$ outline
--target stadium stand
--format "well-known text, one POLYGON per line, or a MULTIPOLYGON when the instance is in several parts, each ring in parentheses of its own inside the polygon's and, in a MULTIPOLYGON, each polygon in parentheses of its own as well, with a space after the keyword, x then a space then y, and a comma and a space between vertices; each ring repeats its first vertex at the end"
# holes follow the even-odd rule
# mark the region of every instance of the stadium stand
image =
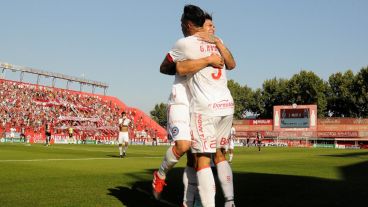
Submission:
POLYGON ((249 146, 255 145, 256 136, 257 132, 261 133, 263 145, 268 146, 299 147, 314 147, 335 148, 354 149, 359 148, 364 149, 368 149, 368 119, 358 118, 352 118, 332 117, 330 118, 318 118, 317 123, 317 129, 314 131, 301 130, 297 131, 291 129, 283 131, 275 131, 273 127, 274 121, 273 119, 262 119, 234 120, 234 125, 236 132, 238 145, 249 146))
POLYGON ((133 128, 130 130, 132 139, 148 140, 155 132, 161 141, 166 141, 166 130, 159 125, 143 112, 136 108, 131 108, 115 97, 94 94, 32 84, 2 79, 0 79, 0 126, 1 137, 5 137, 6 133, 10 133, 10 128, 15 128, 18 134, 24 127, 28 138, 32 142, 43 142, 44 138, 45 123, 51 123, 55 142, 59 141, 68 134, 68 128, 73 127, 76 140, 92 140, 100 142, 109 141, 116 138, 118 133, 118 119, 122 111, 126 111, 129 118, 133 120, 133 128))

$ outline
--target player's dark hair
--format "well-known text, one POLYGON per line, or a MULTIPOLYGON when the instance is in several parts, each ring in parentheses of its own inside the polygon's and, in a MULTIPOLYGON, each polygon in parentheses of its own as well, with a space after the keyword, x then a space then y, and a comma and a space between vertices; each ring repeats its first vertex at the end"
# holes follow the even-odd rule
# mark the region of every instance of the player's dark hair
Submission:
POLYGON ((120 114, 122 115, 126 115, 126 112, 124 111, 120 114))
POLYGON ((198 27, 202 27, 205 21, 205 13, 202 9, 197 6, 193 5, 186 5, 184 8, 183 15, 182 13, 181 21, 182 23, 186 23, 187 21, 191 21, 194 25, 198 27))
POLYGON ((212 15, 206 12, 205 11, 204 17, 205 15, 205 20, 207 20, 207 19, 212 21, 213 19, 212 15))

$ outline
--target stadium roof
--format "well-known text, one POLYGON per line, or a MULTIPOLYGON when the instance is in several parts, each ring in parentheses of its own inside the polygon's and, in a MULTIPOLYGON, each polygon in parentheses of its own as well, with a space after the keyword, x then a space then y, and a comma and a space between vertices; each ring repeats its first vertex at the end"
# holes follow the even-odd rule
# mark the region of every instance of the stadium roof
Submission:
POLYGON ((81 84, 82 85, 90 85, 93 87, 98 87, 103 88, 105 92, 108 87, 109 87, 108 84, 101 82, 86 79, 62 74, 60 73, 51 72, 37 69, 29 67, 23 66, 19 66, 3 62, 0 62, 0 68, 2 68, 2 72, 3 74, 5 70, 10 70, 14 72, 18 71, 22 73, 21 74, 20 81, 22 81, 23 75, 23 73, 28 73, 45 76, 46 77, 52 77, 55 79, 60 79, 68 81, 67 84, 67 88, 68 86, 68 82, 77 82, 81 84))

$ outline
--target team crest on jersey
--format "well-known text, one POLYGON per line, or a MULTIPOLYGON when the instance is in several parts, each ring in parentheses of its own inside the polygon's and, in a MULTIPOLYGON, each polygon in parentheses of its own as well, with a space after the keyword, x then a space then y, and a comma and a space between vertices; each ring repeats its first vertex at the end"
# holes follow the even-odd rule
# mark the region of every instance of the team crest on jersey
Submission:
POLYGON ((178 127, 174 127, 171 129, 171 133, 173 137, 177 136, 179 133, 179 128, 178 127))

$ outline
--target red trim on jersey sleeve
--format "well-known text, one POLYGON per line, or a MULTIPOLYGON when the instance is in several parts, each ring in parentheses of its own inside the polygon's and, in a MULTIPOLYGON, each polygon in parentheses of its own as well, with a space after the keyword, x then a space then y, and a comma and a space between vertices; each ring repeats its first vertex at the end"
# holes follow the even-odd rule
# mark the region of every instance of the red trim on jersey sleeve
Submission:
POLYGON ((169 62, 173 63, 174 62, 172 57, 169 52, 166 57, 169 61, 169 62))

